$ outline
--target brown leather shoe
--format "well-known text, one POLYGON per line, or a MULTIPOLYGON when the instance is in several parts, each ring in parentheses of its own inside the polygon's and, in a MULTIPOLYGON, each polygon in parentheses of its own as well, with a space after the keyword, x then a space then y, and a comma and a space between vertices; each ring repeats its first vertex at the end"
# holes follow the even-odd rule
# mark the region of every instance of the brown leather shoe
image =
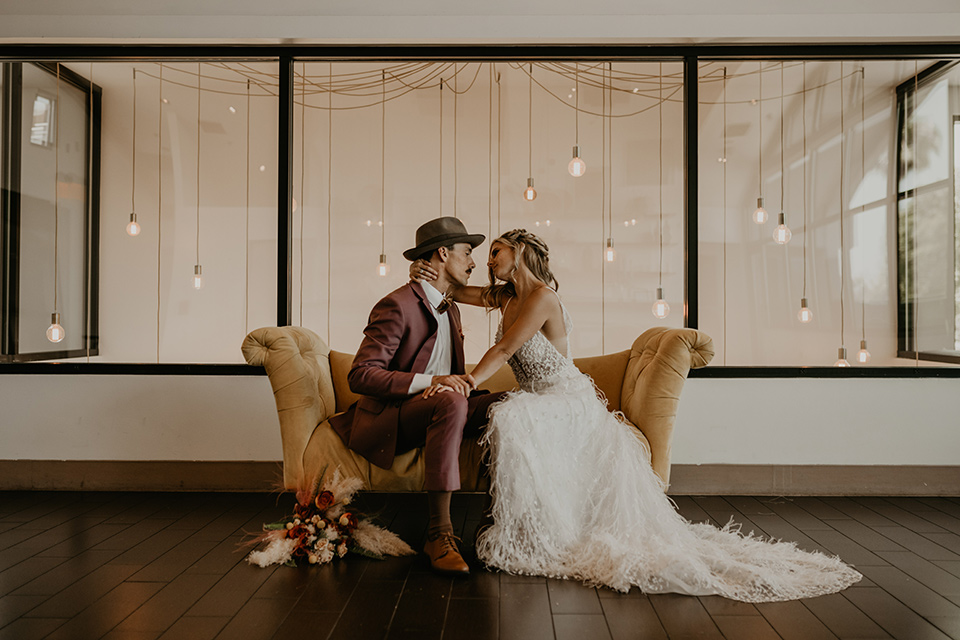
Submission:
POLYGON ((458 538, 451 533, 440 533, 435 538, 426 540, 424 551, 430 561, 431 568, 438 573, 449 575, 469 575, 469 567, 460 554, 456 545, 458 538))

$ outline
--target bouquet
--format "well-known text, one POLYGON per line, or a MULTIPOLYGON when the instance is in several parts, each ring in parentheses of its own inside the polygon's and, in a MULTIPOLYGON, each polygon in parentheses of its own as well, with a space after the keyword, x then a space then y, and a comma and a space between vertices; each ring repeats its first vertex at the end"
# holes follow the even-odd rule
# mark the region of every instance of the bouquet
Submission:
MULTIPOLYGON (((246 560, 263 568, 275 564, 295 566, 303 562, 311 564, 325 564, 337 557, 342 558, 349 552, 378 559, 388 556, 414 555, 414 551, 394 533, 379 526, 349 508, 355 493, 363 487, 362 479, 351 477, 343 478, 338 467, 321 488, 319 480, 310 488, 297 490, 293 514, 273 523, 265 524, 263 532, 249 544, 254 545, 266 544, 265 548, 251 552, 246 560)), ((326 470, 317 477, 323 478, 326 470)))

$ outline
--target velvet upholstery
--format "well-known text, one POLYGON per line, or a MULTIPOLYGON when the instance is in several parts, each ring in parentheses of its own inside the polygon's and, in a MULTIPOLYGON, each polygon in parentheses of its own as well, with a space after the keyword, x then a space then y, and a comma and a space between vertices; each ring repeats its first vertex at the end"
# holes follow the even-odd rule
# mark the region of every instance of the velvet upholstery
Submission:
MULTIPOLYGON (((311 482, 319 472, 340 467, 343 473, 364 479, 367 489, 389 491, 418 491, 423 489, 424 467, 421 448, 397 456, 390 470, 379 468, 345 447, 328 422, 331 416, 346 409, 359 397, 350 391, 346 377, 354 355, 331 351, 313 331, 299 327, 263 327, 247 334, 241 349, 248 364, 264 366, 273 390, 280 423, 284 462, 284 485, 290 490, 311 482)), ((637 338, 631 349, 607 355, 575 359, 577 367, 592 378, 613 411, 621 411, 647 449, 653 468, 665 482, 669 482, 671 443, 680 394, 689 370, 707 365, 713 357, 712 340, 704 333, 690 329, 671 329, 651 328, 637 338)), ((462 491, 484 491, 488 487, 481 471, 482 450, 474 440, 461 445, 460 460, 462 491)), ((481 386, 492 391, 511 390, 517 385, 510 369, 505 366, 481 386)))

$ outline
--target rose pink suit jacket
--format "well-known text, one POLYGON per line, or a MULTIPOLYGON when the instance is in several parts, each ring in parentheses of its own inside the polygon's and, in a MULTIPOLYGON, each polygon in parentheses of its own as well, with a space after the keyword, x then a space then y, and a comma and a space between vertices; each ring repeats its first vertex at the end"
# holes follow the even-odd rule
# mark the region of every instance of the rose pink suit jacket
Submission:
MULTIPOLYGON (((348 374, 350 390, 363 396, 345 412, 330 419, 331 425, 348 447, 382 469, 392 466, 396 451, 401 403, 412 396, 407 393, 416 373, 423 373, 431 355, 437 336, 438 325, 421 284, 411 281, 381 299, 371 311, 363 339, 348 374)), ((451 374, 464 374, 463 337, 459 310, 454 303, 447 312, 451 324, 452 350, 451 374)))

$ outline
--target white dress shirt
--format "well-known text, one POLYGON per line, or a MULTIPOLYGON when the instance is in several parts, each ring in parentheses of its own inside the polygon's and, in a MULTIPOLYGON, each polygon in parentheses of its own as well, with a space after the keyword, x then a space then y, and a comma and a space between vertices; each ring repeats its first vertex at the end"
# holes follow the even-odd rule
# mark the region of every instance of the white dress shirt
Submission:
POLYGON ((443 299, 443 294, 428 282, 421 282, 431 310, 438 323, 437 337, 430 357, 423 373, 415 374, 414 379, 408 391, 412 395, 420 392, 430 387, 432 383, 432 377, 438 375, 450 375, 452 365, 452 343, 450 322, 448 312, 442 314, 437 311, 437 307, 443 299))

